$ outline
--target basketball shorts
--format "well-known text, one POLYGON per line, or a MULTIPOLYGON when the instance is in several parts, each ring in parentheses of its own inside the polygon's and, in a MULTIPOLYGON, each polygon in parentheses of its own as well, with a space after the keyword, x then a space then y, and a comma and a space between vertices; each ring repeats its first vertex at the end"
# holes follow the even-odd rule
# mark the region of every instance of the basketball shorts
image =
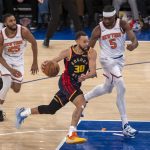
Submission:
POLYGON ((106 57, 100 58, 100 62, 104 71, 104 74, 109 77, 113 76, 111 75, 118 77, 122 76, 122 71, 124 64, 124 58, 122 55, 122 57, 114 59, 115 58, 106 57))
POLYGON ((8 64, 8 65, 17 70, 21 72, 22 76, 19 78, 16 77, 11 74, 4 66, 0 64, 0 72, 1 76, 9 76, 7 75, 11 76, 12 80, 12 82, 18 83, 22 83, 24 74, 24 65, 23 64, 18 66, 16 65, 12 65, 8 64))
POLYGON ((69 102, 69 101, 73 102, 73 101, 78 95, 82 95, 83 93, 81 89, 79 89, 81 88, 75 85, 70 81, 70 77, 65 77, 61 76, 59 80, 59 91, 55 94, 54 99, 58 102, 63 106, 69 102))

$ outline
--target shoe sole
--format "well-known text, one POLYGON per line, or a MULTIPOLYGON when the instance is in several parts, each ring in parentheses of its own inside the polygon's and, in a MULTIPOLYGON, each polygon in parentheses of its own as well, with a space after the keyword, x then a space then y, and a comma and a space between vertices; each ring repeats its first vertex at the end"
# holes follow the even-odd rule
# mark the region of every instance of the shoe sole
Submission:
POLYGON ((75 141, 77 142, 70 140, 67 139, 66 142, 68 144, 81 144, 87 142, 87 140, 86 139, 81 141, 75 141))

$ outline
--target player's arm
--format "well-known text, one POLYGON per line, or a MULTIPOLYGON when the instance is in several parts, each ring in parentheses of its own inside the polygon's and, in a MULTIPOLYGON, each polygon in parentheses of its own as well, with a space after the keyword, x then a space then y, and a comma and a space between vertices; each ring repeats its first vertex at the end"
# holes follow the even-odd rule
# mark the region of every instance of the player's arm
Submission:
POLYGON ((70 50, 68 49, 61 51, 58 56, 52 59, 52 61, 58 62, 64 59, 65 58, 69 58, 70 54, 70 50))
MULTIPOLYGON (((59 55, 51 60, 50 61, 53 61, 58 63, 59 62, 65 58, 68 58, 69 60, 70 55, 70 51, 71 50, 67 49, 62 51, 58 54, 59 55)), ((46 61, 44 62, 42 67, 44 68, 47 64, 49 61, 48 59, 48 61, 46 61)))
POLYGON ((93 29, 90 39, 89 44, 90 48, 91 46, 93 49, 98 39, 100 38, 101 34, 100 26, 99 25, 97 26, 93 29))
POLYGON ((20 72, 15 69, 11 68, 7 63, 3 57, 2 55, 3 53, 3 47, 4 49, 3 41, 4 43, 3 38, 1 33, 0 35, 0 64, 2 64, 13 76, 17 77, 21 77, 22 76, 20 72))
POLYGON ((126 21, 122 20, 121 19, 120 25, 125 32, 126 32, 129 39, 132 43, 127 45, 127 49, 131 51, 137 48, 138 46, 138 42, 136 37, 134 33, 129 25, 126 21))
POLYGON ((31 67, 31 71, 33 75, 34 74, 38 72, 38 63, 37 58, 38 52, 37 43, 34 37, 31 33, 26 27, 22 27, 22 33, 23 39, 27 40, 30 44, 31 42, 31 46, 33 54, 33 63, 31 67))
POLYGON ((88 53, 89 67, 89 72, 88 70, 87 74, 83 74, 79 77, 78 81, 81 82, 89 78, 93 78, 97 76, 96 71, 96 61, 97 55, 96 51, 92 48, 91 48, 88 53))

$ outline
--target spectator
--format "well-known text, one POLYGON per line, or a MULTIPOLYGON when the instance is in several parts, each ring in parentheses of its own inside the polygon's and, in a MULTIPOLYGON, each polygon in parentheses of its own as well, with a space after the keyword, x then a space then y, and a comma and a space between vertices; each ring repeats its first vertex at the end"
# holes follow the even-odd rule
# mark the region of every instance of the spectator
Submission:
POLYGON ((39 27, 46 27, 46 26, 48 22, 48 12, 49 14, 48 7, 48 0, 44 0, 44 2, 43 3, 39 3, 38 6, 38 23, 39 27))
POLYGON ((133 28, 134 31, 137 31, 141 29, 141 26, 139 22, 139 15, 137 5, 136 0, 113 0, 113 4, 118 14, 119 14, 119 11, 122 4, 128 2, 130 6, 132 12, 132 16, 134 21, 133 28))
POLYGON ((3 0, 0 0, 0 31, 3 27, 2 19, 3 11, 3 0))
POLYGON ((77 12, 76 5, 74 1, 75 0, 62 0, 62 3, 61 2, 61 0, 48 0, 48 4, 50 8, 50 20, 48 26, 48 30, 44 41, 43 44, 44 47, 49 47, 49 39, 52 38, 53 35, 57 29, 58 24, 59 22, 61 9, 61 5, 63 3, 64 7, 68 12, 70 16, 73 21, 75 29, 75 31, 80 31, 82 29, 81 25, 77 12))
POLYGON ((137 0, 137 5, 140 12, 141 16, 143 20, 143 27, 144 29, 148 29, 149 27, 149 20, 148 16, 149 16, 147 8, 147 4, 148 0, 137 0))

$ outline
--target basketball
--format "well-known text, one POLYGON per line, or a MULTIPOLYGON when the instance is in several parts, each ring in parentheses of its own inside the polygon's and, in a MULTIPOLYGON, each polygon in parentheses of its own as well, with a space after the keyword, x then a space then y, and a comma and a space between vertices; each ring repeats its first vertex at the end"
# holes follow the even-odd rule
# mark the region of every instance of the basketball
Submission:
POLYGON ((41 66, 41 69, 44 74, 49 77, 54 77, 59 73, 60 69, 59 64, 57 62, 51 61, 44 61, 41 66))

